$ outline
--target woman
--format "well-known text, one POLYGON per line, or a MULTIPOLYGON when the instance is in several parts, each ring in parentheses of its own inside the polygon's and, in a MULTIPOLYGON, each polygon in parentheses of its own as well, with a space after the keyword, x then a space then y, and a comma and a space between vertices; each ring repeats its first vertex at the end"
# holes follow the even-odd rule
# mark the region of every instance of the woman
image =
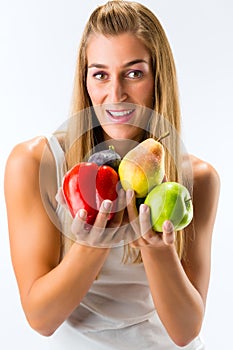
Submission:
POLYGON ((11 153, 6 166, 5 181, 5 193, 8 216, 12 260, 19 288, 23 309, 31 327, 45 336, 52 336, 53 349, 161 349, 203 349, 203 345, 198 335, 202 325, 208 288, 210 269, 211 240, 219 193, 219 177, 211 165, 193 156, 188 156, 185 162, 181 159, 180 138, 180 115, 175 67, 170 47, 163 29, 153 13, 139 3, 120 1, 110 1, 93 12, 85 28, 80 46, 75 83, 72 116, 64 133, 57 133, 50 138, 38 137, 16 146, 11 153), (119 190, 118 209, 113 219, 108 220, 112 205, 110 200, 103 201, 94 225, 88 231, 84 228, 87 212, 82 208, 71 222, 59 190, 64 173, 75 164, 84 160, 93 150, 113 144, 117 152, 122 156, 139 142, 151 136, 160 137, 168 128, 171 135, 163 140, 166 153, 166 178, 172 181, 183 181, 186 175, 185 166, 191 163, 192 178, 187 183, 192 189, 194 212, 193 222, 182 232, 175 232, 171 221, 165 221, 162 235, 151 230, 149 208, 142 203, 138 214, 135 196, 132 190, 119 190), (113 238, 105 245, 106 231, 113 238), (125 244, 120 246, 121 238, 125 237, 125 244))

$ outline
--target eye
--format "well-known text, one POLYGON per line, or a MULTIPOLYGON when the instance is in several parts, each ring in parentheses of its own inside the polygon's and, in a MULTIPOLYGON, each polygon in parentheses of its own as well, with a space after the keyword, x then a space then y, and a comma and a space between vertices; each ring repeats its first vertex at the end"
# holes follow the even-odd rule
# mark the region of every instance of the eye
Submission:
POLYGON ((127 77, 131 79, 138 79, 142 77, 143 76, 143 72, 139 70, 131 70, 131 71, 127 73, 127 77))
POLYGON ((93 73, 93 77, 98 80, 105 80, 109 77, 108 76, 105 72, 98 72, 94 74, 93 73))

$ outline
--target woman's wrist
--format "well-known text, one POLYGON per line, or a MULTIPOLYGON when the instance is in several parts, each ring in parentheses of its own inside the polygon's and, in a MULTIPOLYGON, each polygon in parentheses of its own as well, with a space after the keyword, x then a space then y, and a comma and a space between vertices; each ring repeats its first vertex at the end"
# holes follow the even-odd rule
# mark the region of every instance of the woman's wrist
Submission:
POLYGON ((166 261, 169 259, 178 257, 176 249, 174 242, 173 244, 165 245, 165 244, 158 246, 147 245, 140 247, 142 258, 144 257, 142 256, 146 256, 154 260, 154 261, 158 260, 159 262, 166 261))
POLYGON ((90 256, 88 255, 96 256, 100 256, 98 257, 104 256, 109 254, 111 248, 107 247, 94 246, 82 244, 76 241, 72 246, 72 248, 76 253, 77 254, 82 254, 85 256, 90 256))

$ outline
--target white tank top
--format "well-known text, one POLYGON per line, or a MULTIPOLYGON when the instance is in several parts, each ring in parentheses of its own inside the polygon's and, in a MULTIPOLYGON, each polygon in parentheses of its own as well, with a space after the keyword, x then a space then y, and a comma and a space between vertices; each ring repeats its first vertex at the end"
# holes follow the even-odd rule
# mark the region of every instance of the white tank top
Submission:
MULTIPOLYGON (((181 348, 176 346, 169 337, 159 318, 154 306, 144 268, 142 263, 138 264, 126 263, 122 262, 123 247, 117 247, 112 249, 100 272, 98 279, 94 281, 88 292, 80 304, 63 324, 59 328, 51 338, 51 349, 58 350, 72 350, 76 349, 81 350, 140 350, 144 349, 149 350, 177 350, 181 348)), ((56 163, 57 175, 57 187, 61 186, 62 182, 63 174, 64 153, 56 137, 52 134, 48 141, 56 163)), ((199 337, 182 349, 189 350, 203 350, 204 346, 199 337)), ((62 208, 58 206, 56 211, 61 222, 63 217, 62 208)))

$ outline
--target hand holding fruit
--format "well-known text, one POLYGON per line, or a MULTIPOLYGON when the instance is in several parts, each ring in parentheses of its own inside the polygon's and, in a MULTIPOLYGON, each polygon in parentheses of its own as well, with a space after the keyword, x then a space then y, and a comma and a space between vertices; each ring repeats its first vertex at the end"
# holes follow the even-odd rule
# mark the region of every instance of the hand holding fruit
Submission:
POLYGON ((118 189, 118 185, 119 179, 118 174, 113 167, 117 168, 120 156, 111 148, 110 150, 98 152, 92 155, 87 162, 82 162, 77 164, 66 173, 63 179, 62 189, 58 193, 56 197, 59 203, 64 206, 69 210, 73 218, 71 229, 76 238, 79 243, 93 246, 104 247, 115 246, 121 244, 125 244, 134 239, 129 231, 126 236, 126 224, 123 228, 119 229, 122 224, 125 205, 125 193, 122 189, 118 189), (109 208, 105 208, 105 204, 110 204, 109 208), (107 212, 107 222, 105 219, 107 212))
POLYGON ((136 202, 135 193, 131 190, 127 190, 126 194, 127 198, 127 206, 129 218, 130 223, 133 228, 135 232, 135 236, 137 239, 131 242, 131 246, 136 247, 143 247, 148 245, 159 248, 166 245, 172 245, 175 240, 175 236, 174 227, 171 221, 168 220, 163 223, 162 232, 159 233, 154 231, 151 224, 151 218, 150 209, 147 205, 143 204, 140 206, 139 215, 136 206, 136 202))
MULTIPOLYGON (((125 193, 121 188, 118 192, 118 196, 116 206, 116 211, 113 216, 111 220, 109 220, 112 210, 113 202, 107 199, 102 201, 96 216, 93 225, 87 224, 87 217, 88 213, 86 209, 82 208, 78 209, 75 215, 72 219, 70 232, 73 234, 66 233, 70 239, 75 241, 80 244, 95 247, 100 247, 107 248, 117 246, 124 244, 125 239, 131 240, 134 239, 125 235, 125 231, 120 228, 122 224, 125 206, 125 193)), ((67 205, 65 198, 64 199, 63 189, 59 187, 56 197, 57 202, 66 210, 70 210, 67 205)))

